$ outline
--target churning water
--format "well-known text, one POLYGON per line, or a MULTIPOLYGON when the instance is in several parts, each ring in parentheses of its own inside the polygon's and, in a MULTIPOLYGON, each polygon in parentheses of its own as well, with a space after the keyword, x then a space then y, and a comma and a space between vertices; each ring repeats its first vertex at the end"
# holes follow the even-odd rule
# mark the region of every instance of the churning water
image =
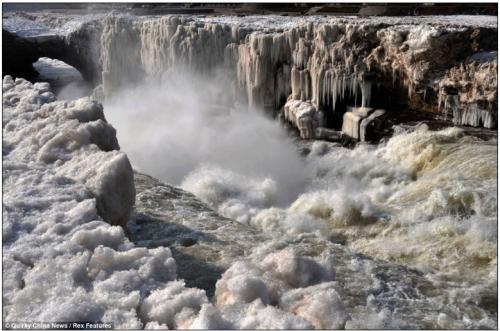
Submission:
MULTIPOLYGON (((321 240, 339 242, 364 255, 419 270, 434 288, 423 294, 437 306, 434 319, 428 311, 422 313, 422 318, 433 319, 428 326, 439 328, 472 327, 496 327, 497 260, 497 138, 485 140, 468 135, 461 128, 449 128, 434 132, 425 125, 397 128, 394 137, 378 145, 361 144, 350 150, 331 143, 316 141, 310 144, 307 156, 300 156, 296 144, 275 121, 255 110, 232 106, 229 95, 230 87, 219 79, 211 81, 197 76, 177 75, 167 81, 149 83, 117 93, 105 103, 106 117, 117 129, 118 140, 136 168, 193 193, 222 215, 259 230, 269 238, 297 237, 309 233, 321 240), (453 307, 445 312, 438 311, 445 306, 453 307)), ((350 327, 372 327, 377 324, 372 318, 372 324, 352 320, 350 327)), ((394 322, 380 326, 401 327, 405 325, 394 322)), ((377 319, 384 315, 380 309, 377 319)))

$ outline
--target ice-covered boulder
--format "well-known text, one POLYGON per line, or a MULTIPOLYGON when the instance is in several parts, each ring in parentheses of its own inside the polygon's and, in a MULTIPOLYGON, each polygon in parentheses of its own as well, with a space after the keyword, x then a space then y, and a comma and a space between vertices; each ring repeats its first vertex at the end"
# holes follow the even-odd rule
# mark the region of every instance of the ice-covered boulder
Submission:
POLYGON ((385 110, 381 109, 377 109, 371 114, 367 117, 362 120, 359 129, 359 137, 360 141, 368 141, 373 140, 373 138, 377 136, 377 133, 380 129, 382 123, 380 118, 385 114, 385 110))
POLYGON ((359 140, 360 137, 359 130, 362 119, 366 118, 371 108, 369 110, 362 107, 358 108, 352 108, 343 115, 342 129, 342 133, 354 139, 359 140))
POLYGON ((291 99, 288 100, 283 109, 284 113, 284 118, 295 126, 300 132, 300 136, 305 139, 311 139, 315 137, 315 132, 316 128, 324 125, 324 116, 323 112, 319 111, 314 107, 310 101, 303 101, 291 99))
POLYGON ((248 260, 234 263, 223 275, 216 285, 216 305, 229 320, 240 328, 286 328, 290 329, 301 328, 343 328, 348 316, 341 299, 337 292, 333 281, 335 273, 330 256, 326 255, 318 258, 313 258, 302 256, 297 252, 290 248, 266 254, 256 254, 248 260), (324 313, 330 316, 325 318, 324 313))
POLYGON ((365 141, 373 140, 373 138, 377 136, 377 132, 380 128, 382 123, 380 118, 386 113, 385 110, 379 109, 375 110, 369 107, 348 107, 348 111, 343 115, 342 133, 356 140, 365 141))

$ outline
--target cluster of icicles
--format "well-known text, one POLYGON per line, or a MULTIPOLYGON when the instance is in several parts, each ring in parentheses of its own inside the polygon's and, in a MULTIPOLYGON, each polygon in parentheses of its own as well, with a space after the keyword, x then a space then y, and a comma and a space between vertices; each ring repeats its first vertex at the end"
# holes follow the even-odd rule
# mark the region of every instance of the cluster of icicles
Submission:
MULTIPOLYGON (((237 25, 217 23, 207 23, 180 16, 169 16, 142 18, 127 16, 111 15, 104 18, 100 47, 103 90, 105 95, 110 95, 125 84, 143 79, 161 79, 170 76, 172 71, 203 73, 214 77, 219 70, 228 73, 233 81, 232 99, 237 103, 270 110, 278 110, 290 99, 309 101, 318 111, 327 108, 335 110, 336 103, 349 97, 354 102, 354 106, 370 107, 372 82, 366 80, 366 75, 377 68, 393 78, 393 84, 399 77, 401 83, 407 87, 411 97, 423 79, 425 71, 420 63, 405 63, 408 56, 400 51, 409 47, 413 52, 429 48, 429 40, 437 30, 433 28, 418 26, 402 28, 393 26, 385 27, 339 21, 331 24, 309 22, 285 29, 254 29, 237 25)), ((464 105, 461 99, 452 104, 445 100, 440 100, 438 109, 444 112, 452 108, 455 124, 494 127, 495 121, 490 111, 464 105), (441 103, 448 103, 447 107, 442 108, 441 103)), ((426 91, 429 86, 423 89, 424 103, 426 91)))
POLYGON ((363 79, 363 73, 350 72, 353 62, 353 55, 335 48, 337 41, 341 41, 348 30, 352 30, 354 26, 347 24, 313 26, 311 23, 291 28, 286 31, 271 33, 253 31, 248 28, 217 24, 189 22, 186 18, 166 16, 159 18, 139 20, 118 16, 109 16, 105 18, 101 41, 101 60, 103 71, 103 85, 105 94, 109 94, 128 81, 136 81, 138 77, 155 77, 159 79, 168 71, 189 69, 198 72, 210 73, 220 68, 233 73, 236 82, 233 94, 235 100, 253 106, 276 109, 282 105, 290 95, 297 100, 310 100, 317 108, 330 103, 334 108, 336 101, 346 97, 346 93, 358 100, 357 93, 361 91, 361 106, 369 106, 370 100, 371 84, 363 79))

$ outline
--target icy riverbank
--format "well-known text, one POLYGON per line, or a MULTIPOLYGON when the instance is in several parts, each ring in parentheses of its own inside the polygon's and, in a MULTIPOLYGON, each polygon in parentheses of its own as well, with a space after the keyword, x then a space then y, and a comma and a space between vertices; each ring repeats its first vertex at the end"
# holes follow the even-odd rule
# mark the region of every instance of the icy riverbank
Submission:
POLYGON ((148 302, 151 292, 171 290, 197 296, 199 291, 185 289, 181 282, 168 282, 176 279, 175 263, 168 248, 147 249, 134 247, 125 236, 122 228, 107 223, 126 225, 135 197, 132 169, 126 155, 116 150, 118 146, 114 130, 105 120, 100 105, 86 98, 71 102, 56 102, 47 83, 32 84, 22 79, 16 79, 6 76, 3 81, 3 304, 3 316, 5 322, 38 321, 105 321, 114 323, 115 327, 136 328, 147 322, 154 322, 154 318, 147 317, 151 309, 148 302))

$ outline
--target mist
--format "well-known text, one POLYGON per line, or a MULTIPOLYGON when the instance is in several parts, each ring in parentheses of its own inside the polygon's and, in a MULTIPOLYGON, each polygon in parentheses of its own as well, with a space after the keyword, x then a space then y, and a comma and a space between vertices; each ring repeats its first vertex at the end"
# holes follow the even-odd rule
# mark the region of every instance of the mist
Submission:
MULTIPOLYGON (((180 185, 198 195, 205 193, 204 200, 211 200, 206 190, 224 190, 225 200, 234 197, 241 200, 242 193, 248 195, 246 200, 260 208, 291 203, 301 192, 307 180, 305 165, 292 141, 278 122, 267 117, 262 110, 233 105, 232 84, 221 71, 212 78, 184 72, 166 74, 161 82, 151 80, 141 85, 116 92, 104 102, 106 118, 116 129, 121 148, 126 153, 137 170, 154 176, 172 185, 180 185)), ((222 196, 219 192, 211 196, 222 196)), ((217 205, 221 201, 212 201, 217 205)))

